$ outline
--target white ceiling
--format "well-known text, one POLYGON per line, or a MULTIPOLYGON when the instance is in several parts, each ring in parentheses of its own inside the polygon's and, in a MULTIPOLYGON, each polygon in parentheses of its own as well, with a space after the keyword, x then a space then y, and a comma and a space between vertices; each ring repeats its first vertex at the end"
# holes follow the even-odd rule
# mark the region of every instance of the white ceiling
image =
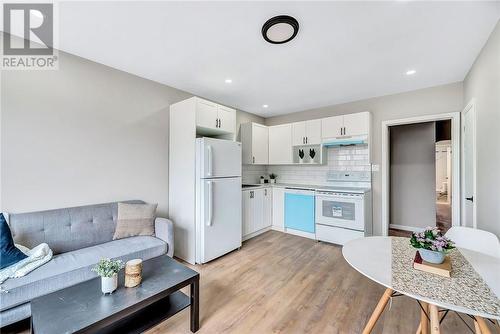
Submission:
POLYGON ((203 2, 61 2, 59 6, 59 48, 63 50, 130 73, 175 87, 212 100, 266 117, 371 97, 396 93, 463 80, 500 16, 500 2, 430 2, 408 1, 375 2, 203 2), (270 17, 282 14, 292 15, 300 22, 300 29, 296 39, 284 45, 273 45, 265 42, 260 33, 262 25, 270 17), (418 72, 411 77, 404 74, 410 68, 418 72), (224 83, 227 78, 233 79, 231 84, 224 83))

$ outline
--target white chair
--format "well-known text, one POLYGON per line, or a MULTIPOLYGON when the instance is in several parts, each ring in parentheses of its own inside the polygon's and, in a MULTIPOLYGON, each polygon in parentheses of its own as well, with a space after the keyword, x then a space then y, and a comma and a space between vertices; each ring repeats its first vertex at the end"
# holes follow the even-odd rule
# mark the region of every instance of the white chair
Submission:
POLYGON ((482 230, 466 227, 451 227, 445 235, 445 236, 453 241, 457 247, 468 249, 492 256, 500 258, 500 242, 495 234, 482 230))

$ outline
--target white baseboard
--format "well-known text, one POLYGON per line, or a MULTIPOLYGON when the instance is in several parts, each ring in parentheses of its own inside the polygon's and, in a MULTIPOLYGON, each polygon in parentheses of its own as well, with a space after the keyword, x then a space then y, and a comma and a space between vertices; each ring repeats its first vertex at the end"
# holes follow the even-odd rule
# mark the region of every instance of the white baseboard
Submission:
POLYGON ((271 230, 271 227, 268 227, 264 228, 255 232, 249 234, 242 237, 242 241, 245 241, 252 238, 257 236, 270 230, 271 230))
POLYGON ((389 227, 392 228, 400 230, 408 231, 413 232, 420 232, 424 230, 425 228, 418 227, 414 227, 402 225, 394 224, 390 224, 389 227))
POLYGON ((302 231, 285 228, 285 233, 291 234, 307 238, 311 239, 316 240, 316 236, 315 233, 311 233, 302 231))
POLYGON ((276 226, 272 225, 274 226, 271 226, 271 229, 275 231, 284 232, 285 232, 284 227, 276 226))

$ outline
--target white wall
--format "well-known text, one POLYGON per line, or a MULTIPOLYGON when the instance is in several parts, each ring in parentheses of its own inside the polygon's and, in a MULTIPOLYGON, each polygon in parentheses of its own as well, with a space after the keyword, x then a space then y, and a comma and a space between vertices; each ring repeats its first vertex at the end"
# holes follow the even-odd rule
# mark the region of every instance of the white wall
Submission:
MULTIPOLYGON (((434 87, 398 94, 373 98, 337 105, 299 112, 287 115, 274 117, 266 119, 266 125, 273 125, 285 123, 345 114, 363 111, 372 111, 372 163, 380 165, 381 161, 381 121, 457 111, 463 110, 463 87, 461 82, 434 87)), ((373 210, 374 234, 381 235, 381 176, 380 172, 374 172, 372 176, 373 210)))
POLYGON ((464 81, 464 106, 474 97, 476 104, 477 168, 476 174, 477 180, 477 192, 475 200, 477 205, 477 227, 495 233, 500 237, 500 138, 500 21, 499 21, 464 81))
MULTIPOLYGON (((140 199, 150 202, 157 202, 160 216, 168 216, 168 163, 169 105, 191 96, 191 94, 74 56, 63 52, 59 52, 59 71, 1 71, 1 112, 0 211, 23 212, 130 199, 140 199)), ((262 118, 238 111, 237 121, 250 119, 263 122, 262 118)))
POLYGON ((417 124, 403 125, 390 127, 390 224, 419 229, 436 225, 436 196, 435 192, 436 180, 435 147, 435 121, 417 124))

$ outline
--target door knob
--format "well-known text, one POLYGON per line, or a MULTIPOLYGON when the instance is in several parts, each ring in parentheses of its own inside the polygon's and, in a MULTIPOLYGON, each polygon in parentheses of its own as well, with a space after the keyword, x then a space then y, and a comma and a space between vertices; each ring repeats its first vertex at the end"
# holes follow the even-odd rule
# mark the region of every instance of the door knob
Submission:
POLYGON ((469 197, 466 197, 465 199, 472 202, 474 201, 473 196, 469 197))

